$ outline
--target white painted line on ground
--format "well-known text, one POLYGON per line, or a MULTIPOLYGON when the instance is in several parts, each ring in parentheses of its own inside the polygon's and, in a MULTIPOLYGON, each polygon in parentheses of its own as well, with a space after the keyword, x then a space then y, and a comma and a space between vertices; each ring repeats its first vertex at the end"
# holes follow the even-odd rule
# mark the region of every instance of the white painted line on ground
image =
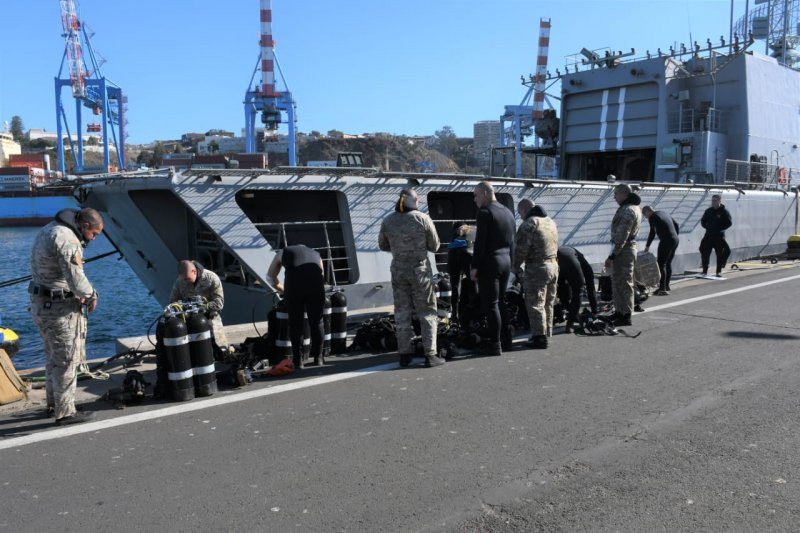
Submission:
POLYGON ((317 377, 298 381, 254 390, 169 406, 164 408, 103 420, 58 428, 53 430, 0 440, 0 450, 19 447, 40 442, 93 432, 114 427, 200 410, 211 407, 230 404, 267 396, 350 379, 397 368, 397 362, 364 368, 348 372, 317 377))
POLYGON ((652 306, 645 309, 645 312, 653 312, 671 308, 696 302, 720 297, 763 287, 771 285, 790 281, 800 279, 800 275, 797 275, 788 277, 738 288, 714 293, 703 296, 681 300, 660 305, 652 306))
MULTIPOLYGON (((0 439, 0 450, 14 448, 45 441, 98 431, 119 426, 200 410, 211 407, 230 404, 248 400, 350 379, 397 368, 397 363, 393 362, 344 373, 328 375, 249 391, 173 405, 168 407, 99 421, 70 426, 28 435, 0 439)), ((800 275, 788 277, 697 297, 646 308, 646 312, 652 312, 737 293, 785 282, 800 279, 800 275)))

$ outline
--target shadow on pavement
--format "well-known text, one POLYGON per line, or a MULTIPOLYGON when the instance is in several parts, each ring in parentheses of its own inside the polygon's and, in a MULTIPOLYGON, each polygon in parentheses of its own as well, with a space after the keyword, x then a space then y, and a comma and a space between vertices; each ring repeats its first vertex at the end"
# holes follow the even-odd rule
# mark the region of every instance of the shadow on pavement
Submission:
POLYGON ((757 339, 768 340, 795 340, 800 339, 800 335, 790 334, 771 333, 746 331, 731 331, 724 333, 724 335, 735 338, 757 339))

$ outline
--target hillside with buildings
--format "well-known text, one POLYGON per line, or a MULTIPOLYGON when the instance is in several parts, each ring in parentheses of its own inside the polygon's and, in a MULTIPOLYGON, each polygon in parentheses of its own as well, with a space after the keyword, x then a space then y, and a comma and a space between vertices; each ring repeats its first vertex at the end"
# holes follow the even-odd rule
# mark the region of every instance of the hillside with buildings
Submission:
MULTIPOLYGON (((395 135, 388 133, 349 134, 334 129, 324 134, 318 132, 298 133, 296 137, 297 163, 301 166, 322 166, 335 165, 338 154, 345 152, 361 153, 364 166, 393 171, 488 174, 492 149, 498 144, 499 121, 482 121, 475 124, 474 137, 459 137, 447 126, 428 136, 395 135)), ((160 140, 145 144, 126 144, 126 166, 128 170, 174 166, 180 168, 201 164, 214 166, 229 165, 231 160, 249 159, 252 166, 261 166, 257 161, 242 155, 245 151, 245 138, 229 131, 212 129, 202 133, 184 133, 180 138, 160 140)), ((6 139, 0 149, 0 157, 5 152, 42 155, 48 157, 52 170, 59 169, 55 133, 31 127, 17 143, 6 139)), ((281 134, 275 135, 262 129, 257 134, 256 151, 266 155, 266 166, 271 167, 288 165, 288 136, 281 134)), ((99 172, 102 164, 102 145, 98 133, 83 134, 85 166, 92 172, 99 172)), ((70 153, 69 143, 65 143, 67 175, 74 173, 74 163, 70 153)), ((0 166, 9 165, 7 153, 0 160, 0 166)), ((112 166, 115 160, 112 147, 112 166)))

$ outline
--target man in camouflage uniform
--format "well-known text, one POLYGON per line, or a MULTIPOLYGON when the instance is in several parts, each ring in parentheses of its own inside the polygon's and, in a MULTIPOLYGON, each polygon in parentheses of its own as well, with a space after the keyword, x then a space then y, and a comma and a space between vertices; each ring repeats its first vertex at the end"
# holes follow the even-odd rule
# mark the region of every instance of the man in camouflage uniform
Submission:
POLYGON ((82 306, 90 313, 96 308, 98 295, 83 272, 83 248, 103 230, 103 219, 95 209, 86 208, 81 210, 65 209, 58 212, 54 220, 39 231, 31 251, 31 263, 32 281, 30 285, 32 318, 41 335, 46 355, 46 394, 48 410, 53 409, 57 425, 79 423, 93 419, 96 413, 89 411, 77 411, 75 405, 75 395, 78 366, 85 357, 86 321, 82 306))
POLYGON ((219 276, 215 273, 206 269, 196 261, 183 260, 178 263, 178 277, 174 284, 169 297, 170 302, 190 299, 196 296, 200 296, 206 299, 208 303, 207 315, 210 319, 212 330, 217 347, 224 351, 228 351, 228 344, 221 319, 220 313, 224 305, 224 294, 219 276))
POLYGON ((391 271, 398 347, 400 366, 406 367, 410 364, 414 351, 412 340, 413 335, 412 316, 415 312, 420 322, 427 367, 439 366, 445 362, 436 355, 437 329, 437 309, 431 269, 427 252, 437 253, 440 243, 436 230, 430 217, 418 210, 419 199, 416 190, 404 189, 401 193, 394 212, 384 219, 379 232, 379 248, 392 253, 391 271))
POLYGON ((517 277, 521 277, 521 264, 525 264, 523 282, 526 307, 529 318, 532 336, 532 348, 545 349, 548 345, 548 337, 552 335, 553 319, 553 311, 557 292, 558 270, 557 256, 558 244, 558 236, 556 224, 540 207, 538 211, 530 199, 524 199, 519 202, 517 210, 523 221, 516 234, 512 270, 517 277))
POLYGON ((611 234, 612 250, 605 263, 606 269, 611 268, 613 299, 615 312, 611 317, 612 324, 616 326, 631 325, 631 315, 634 305, 634 270, 637 252, 636 240, 640 226, 642 215, 641 210, 638 206, 641 202, 639 196, 633 193, 631 187, 627 184, 617 184, 614 190, 614 198, 619 206, 613 218, 611 226, 611 234))

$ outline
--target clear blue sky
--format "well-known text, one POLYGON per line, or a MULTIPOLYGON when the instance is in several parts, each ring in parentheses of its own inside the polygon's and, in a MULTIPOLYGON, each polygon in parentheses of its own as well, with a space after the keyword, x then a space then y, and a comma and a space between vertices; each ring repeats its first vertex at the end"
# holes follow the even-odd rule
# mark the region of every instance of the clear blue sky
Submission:
MULTIPOLYGON (((278 58, 298 106, 299 131, 338 129, 353 133, 384 131, 399 134, 430 134, 444 125, 451 125, 459 136, 471 136, 474 121, 499 118, 505 104, 518 104, 525 92, 518 78, 533 72, 536 61, 539 17, 552 19, 549 69, 563 68, 565 58, 583 48, 625 50, 636 47, 637 55, 692 38, 702 43, 729 33, 730 0, 562 0, 558 1, 478 0, 273 0, 273 30, 278 58)), ((178 138, 182 133, 220 128, 240 132, 244 124, 243 97, 258 56, 259 0, 208 1, 204 0, 79 0, 80 16, 96 34, 90 39, 96 52, 108 61, 102 67, 104 75, 121 86, 128 97, 128 142, 145 143, 158 139, 178 138)), ((0 122, 20 114, 26 126, 55 130, 54 82, 63 51, 58 0, 0 0, 4 22, 0 41, 0 122)), ((734 0, 735 19, 744 14, 745 0, 734 0)))

